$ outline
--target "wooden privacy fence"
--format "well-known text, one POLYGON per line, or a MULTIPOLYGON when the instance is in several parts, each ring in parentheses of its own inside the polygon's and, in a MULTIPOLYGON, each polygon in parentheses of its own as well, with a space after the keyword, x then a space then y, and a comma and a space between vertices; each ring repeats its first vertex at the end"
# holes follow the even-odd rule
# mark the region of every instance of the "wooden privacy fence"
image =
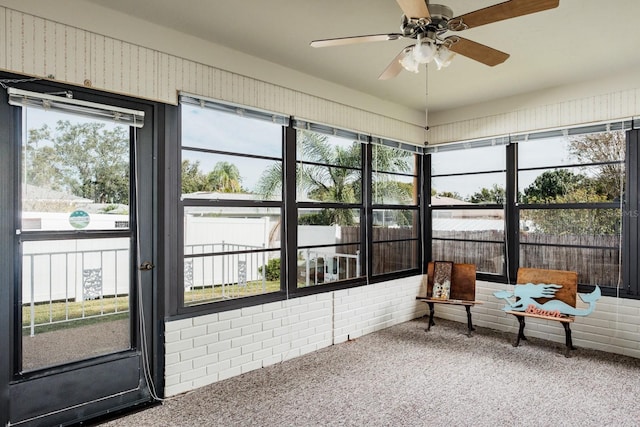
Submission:
POLYGON ((620 271, 620 245, 619 236, 615 235, 553 235, 538 233, 527 234, 523 233, 520 240, 520 266, 536 268, 574 271, 578 272, 578 283, 583 284, 598 285, 602 287, 618 287, 620 271))
MULTIPOLYGON (((520 267, 576 271, 581 284, 598 285, 602 287, 617 287, 619 283, 620 267, 619 235, 556 235, 540 233, 524 233, 520 234, 520 267)), ((503 274, 505 262, 503 231, 490 230, 488 231, 436 231, 431 249, 431 259, 475 264, 478 272, 503 274), (467 239, 465 240, 438 240, 440 239, 467 239)), ((400 228, 373 228, 373 235, 373 256, 373 272, 377 274, 413 268, 419 264, 418 255, 419 241, 412 240, 398 241, 412 238, 412 230, 400 228)), ((342 242, 360 242, 360 227, 342 227, 342 242)), ((349 253, 356 248, 352 245, 344 247, 344 253, 349 253)))
POLYGON ((455 231, 457 230, 445 231, 439 230, 434 232, 431 251, 432 260, 437 261, 444 260, 451 261, 462 264, 475 264, 478 272, 501 274, 503 273, 504 258, 504 236, 502 231, 495 230, 477 231, 455 231), (447 239, 467 239, 454 241, 448 240, 437 240, 438 238, 447 239))
MULTIPOLYGON (((396 271, 400 271, 419 267, 419 261, 418 257, 419 251, 419 240, 416 240, 412 229, 404 228, 380 228, 374 227, 373 232, 373 274, 381 274, 396 271)), ((361 227, 341 227, 341 242, 357 242, 361 240, 360 235, 361 227)), ((355 246, 351 245, 343 248, 343 252, 355 254, 355 246)))
MULTIPOLYGON (((598 285, 602 287, 618 287, 620 268, 619 235, 561 235, 538 233, 521 233, 520 238, 519 267, 577 271, 579 283, 584 284, 598 285)), ((478 231, 470 232, 450 231, 446 232, 438 231, 432 246, 432 260, 449 260, 459 263, 475 263, 479 272, 502 274, 505 256, 502 232, 494 231, 478 231), (468 241, 437 240, 437 238, 452 238, 474 240, 468 241)))

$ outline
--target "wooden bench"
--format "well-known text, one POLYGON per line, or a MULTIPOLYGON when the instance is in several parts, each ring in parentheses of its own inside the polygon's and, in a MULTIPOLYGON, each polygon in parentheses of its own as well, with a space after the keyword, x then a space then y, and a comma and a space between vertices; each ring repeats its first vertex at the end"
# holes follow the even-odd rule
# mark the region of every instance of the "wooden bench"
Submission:
MULTIPOLYGON (((547 284, 556 284, 562 286, 554 295, 554 299, 562 301, 574 308, 576 307, 577 284, 578 282, 577 273, 572 271, 551 270, 528 268, 519 268, 515 287, 516 286, 529 283, 538 284, 542 283, 547 284)), ((521 340, 527 340, 524 334, 525 324, 525 318, 535 318, 560 322, 564 328, 565 334, 565 357, 571 357, 571 350, 577 349, 573 346, 570 325, 575 320, 575 316, 564 315, 559 317, 551 315, 529 313, 525 311, 518 311, 510 310, 505 312, 514 315, 517 319, 519 323, 519 329, 517 338, 513 345, 515 347, 519 346, 521 340)), ((538 303, 543 304, 552 298, 534 298, 538 303)))
POLYGON ((433 319, 435 311, 434 305, 438 304, 457 305, 465 307, 467 315, 468 334, 469 338, 474 330, 470 308, 477 304, 483 303, 475 300, 476 268, 474 264, 453 264, 451 279, 451 285, 449 299, 441 299, 433 298, 434 270, 434 262, 429 262, 427 270, 427 275, 423 277, 423 289, 427 288, 425 295, 417 296, 416 299, 426 303, 430 309, 428 324, 426 331, 430 331, 431 326, 436 325, 433 319))

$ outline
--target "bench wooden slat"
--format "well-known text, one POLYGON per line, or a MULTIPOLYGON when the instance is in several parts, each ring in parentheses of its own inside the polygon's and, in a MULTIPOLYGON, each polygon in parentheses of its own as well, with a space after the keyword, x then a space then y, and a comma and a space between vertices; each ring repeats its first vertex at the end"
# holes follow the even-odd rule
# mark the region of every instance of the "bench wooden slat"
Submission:
POLYGON ((520 316, 536 318, 547 320, 556 321, 566 323, 571 323, 575 321, 575 317, 571 316, 567 317, 559 317, 540 315, 532 313, 523 312, 517 311, 506 311, 506 313, 511 314, 516 316, 520 316))
MULTIPOLYGON (((475 299, 476 275, 476 268, 475 264, 460 264, 456 263, 453 265, 451 281, 450 298, 454 300, 470 301, 475 299)), ((426 295, 432 295, 434 270, 434 262, 429 262, 427 266, 427 291, 426 295)))
POLYGON ((438 299, 434 299, 422 297, 416 297, 416 299, 421 301, 428 302, 444 304, 457 305, 464 305, 473 306, 477 304, 481 304, 484 302, 480 301, 475 301, 456 300, 452 299, 446 300, 438 299))
MULTIPOLYGON (((549 284, 556 284, 562 286, 555 294, 554 299, 562 301, 574 308, 576 307, 577 282, 577 272, 572 271, 552 270, 548 270, 532 268, 524 268, 522 267, 518 269, 517 280, 516 284, 522 284, 531 283, 538 284, 542 283, 549 284)), ((550 300, 549 298, 535 298, 541 305, 550 300)))

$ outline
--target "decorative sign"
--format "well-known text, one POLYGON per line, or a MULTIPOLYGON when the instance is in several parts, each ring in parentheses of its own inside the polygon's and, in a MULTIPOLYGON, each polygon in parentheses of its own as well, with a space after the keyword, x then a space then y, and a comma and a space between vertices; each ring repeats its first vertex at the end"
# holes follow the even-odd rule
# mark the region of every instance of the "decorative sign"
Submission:
POLYGON ((240 261, 239 259, 238 264, 238 285, 244 287, 247 285, 247 274, 246 261, 240 261))
POLYGON ((555 294, 562 286, 555 284, 538 284, 528 283, 515 285, 513 293, 508 291, 500 291, 493 293, 497 298, 505 300, 507 304, 501 309, 505 311, 520 311, 537 314, 557 317, 556 313, 560 313, 564 315, 581 316, 585 316, 591 313, 595 308, 596 302, 601 296, 601 290, 597 285, 591 294, 577 294, 582 301, 589 304, 589 307, 585 309, 577 309, 564 302, 554 298, 555 294), (549 300, 541 304, 535 298, 544 298, 549 300), (511 301, 514 296, 516 301, 511 301))
POLYGON ((432 299, 448 300, 450 298, 451 280, 452 276, 453 262, 439 261, 434 262, 434 277, 432 295, 432 299))
POLYGON ((94 269, 83 269, 83 300, 91 300, 96 299, 100 297, 102 293, 102 268, 98 268, 94 269))
POLYGON ((81 210, 76 210, 69 215, 69 222, 72 227, 78 229, 82 229, 88 226, 90 222, 90 218, 89 214, 85 211, 81 210))
POLYGON ((544 310, 537 308, 534 304, 530 304, 525 311, 527 313, 533 314, 550 317, 558 317, 556 318, 562 317, 562 312, 561 314, 559 310, 548 311, 550 310, 544 310))

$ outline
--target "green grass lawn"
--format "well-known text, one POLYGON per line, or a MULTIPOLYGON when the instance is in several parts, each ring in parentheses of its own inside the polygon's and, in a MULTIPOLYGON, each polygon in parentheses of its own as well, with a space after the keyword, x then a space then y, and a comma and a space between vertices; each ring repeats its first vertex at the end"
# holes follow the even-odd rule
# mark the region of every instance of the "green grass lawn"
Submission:
POLYGON ((224 295, 222 286, 206 287, 194 288, 184 293, 184 304, 210 302, 220 300, 227 298, 236 298, 280 291, 280 281, 265 281, 265 290, 263 291, 263 285, 262 281, 250 281, 245 287, 237 284, 224 286, 224 295))
MULTIPOLYGON (((47 331, 79 326, 106 321, 110 321, 128 317, 129 307, 129 299, 127 295, 122 297, 109 297, 81 302, 69 301, 58 301, 51 303, 38 303, 34 305, 34 322, 38 333, 47 331)), ((31 322, 31 307, 28 303, 22 306, 22 317, 23 333, 29 334, 31 322)))
MULTIPOLYGON (((107 321, 112 321, 129 317, 129 296, 120 297, 105 297, 101 299, 89 300, 83 302, 69 301, 57 301, 50 304, 48 302, 34 304, 34 313, 33 317, 37 333, 73 327, 77 327, 107 321)), ((246 286, 234 285, 225 286, 223 295, 221 286, 197 288, 185 292, 184 297, 185 304, 211 302, 228 298, 236 298, 280 291, 280 281, 266 281, 264 293, 261 281, 248 282, 246 286)), ((31 322, 31 307, 28 303, 22 306, 22 316, 23 334, 29 335, 31 322)))

